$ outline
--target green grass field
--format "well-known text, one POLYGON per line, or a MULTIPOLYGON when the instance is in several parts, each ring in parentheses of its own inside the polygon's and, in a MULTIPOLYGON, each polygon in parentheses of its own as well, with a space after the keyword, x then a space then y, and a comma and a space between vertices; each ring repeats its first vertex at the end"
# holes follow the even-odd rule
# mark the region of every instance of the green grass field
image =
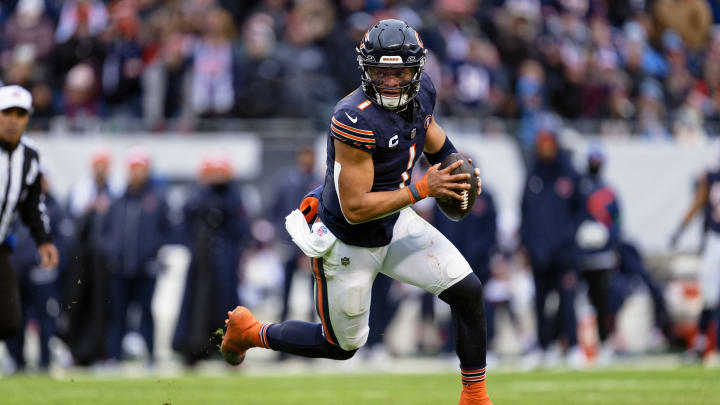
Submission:
MULTIPOLYGON (((0 379, 0 405, 63 404, 81 405, 132 404, 173 405, 194 404, 207 405, 216 404, 345 405, 378 404, 401 405, 438 404, 456 405, 459 392, 459 378, 452 374, 420 375, 379 374, 375 375, 352 374, 297 377, 252 377, 239 374, 232 377, 202 377, 127 379, 101 379, 90 377, 77 377, 59 380, 42 377, 25 376, 0 379)), ((540 372, 526 373, 491 373, 488 384, 494 405, 515 405, 602 404, 606 405, 647 404, 697 405, 720 404, 720 370, 705 370, 698 368, 685 368, 677 370, 647 371, 540 372)))

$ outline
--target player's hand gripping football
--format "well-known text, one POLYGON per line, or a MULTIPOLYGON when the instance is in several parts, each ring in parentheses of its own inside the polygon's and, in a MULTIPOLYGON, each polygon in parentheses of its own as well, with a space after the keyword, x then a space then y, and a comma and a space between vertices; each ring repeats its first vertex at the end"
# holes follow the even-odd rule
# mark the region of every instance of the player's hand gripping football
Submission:
MULTIPOLYGON (((433 197, 444 197, 448 196, 462 201, 463 198, 458 191, 470 189, 470 185, 465 182, 471 175, 467 173, 453 174, 450 173, 461 165, 463 161, 457 161, 443 169, 440 169, 440 163, 434 165, 429 168, 424 177, 427 181, 428 189, 428 196, 433 197)), ((480 171, 476 169, 476 176, 480 171)))
MULTIPOLYGON (((477 178, 478 183, 477 188, 477 193, 479 196, 482 192, 482 180, 480 176, 480 172, 479 168, 475 167, 474 168, 474 173, 477 178)), ((472 164, 473 162, 472 158, 468 158, 468 163, 472 164)))

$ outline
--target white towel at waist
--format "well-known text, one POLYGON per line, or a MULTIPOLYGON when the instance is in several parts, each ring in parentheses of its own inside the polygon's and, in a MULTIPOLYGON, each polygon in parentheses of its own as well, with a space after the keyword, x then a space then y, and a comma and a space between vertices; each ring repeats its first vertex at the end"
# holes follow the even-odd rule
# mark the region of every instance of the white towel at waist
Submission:
POLYGON ((285 219, 285 226, 294 243, 309 257, 320 257, 325 255, 325 253, 331 249, 337 239, 321 221, 316 221, 310 230, 303 214, 298 210, 293 210, 285 219))

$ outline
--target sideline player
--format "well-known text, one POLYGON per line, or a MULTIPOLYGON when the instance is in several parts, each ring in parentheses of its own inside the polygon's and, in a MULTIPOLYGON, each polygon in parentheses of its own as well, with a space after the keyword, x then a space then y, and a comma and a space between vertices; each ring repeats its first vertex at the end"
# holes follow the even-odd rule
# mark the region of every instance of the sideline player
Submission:
POLYGON ((437 295, 451 307, 457 351, 460 361, 462 388, 459 405, 491 404, 485 389, 486 330, 481 283, 459 251, 438 231, 416 214, 409 206, 423 198, 449 196, 460 199, 459 193, 470 186, 459 181, 469 178, 469 174, 450 175, 460 162, 439 171, 439 161, 456 150, 432 116, 437 94, 430 77, 423 72, 426 51, 417 33, 402 20, 382 20, 366 33, 357 50, 363 85, 337 104, 331 121, 327 147, 327 172, 319 203, 307 198, 303 203, 317 209, 318 218, 309 234, 306 222, 313 221, 313 209, 305 216, 296 210, 288 216, 286 226, 296 242, 311 258, 316 282, 316 305, 321 324, 293 321, 276 324, 258 322, 246 308, 240 306, 230 313, 221 350, 227 361, 239 365, 249 347, 262 347, 307 357, 349 359, 367 340, 371 287, 378 271, 437 295), (432 165, 420 181, 410 184, 411 170, 423 151, 432 165), (302 228, 294 226, 300 220, 302 228))
POLYGON ((32 95, 26 90, 18 85, 0 87, 0 184, 4 192, 0 199, 0 283, 0 340, 4 340, 18 333, 23 325, 18 285, 15 274, 10 262, 11 246, 8 236, 11 223, 17 211, 36 242, 42 268, 50 270, 58 265, 58 252, 50 237, 49 221, 42 196, 39 157, 37 150, 22 138, 32 110, 32 95))
MULTIPOLYGON (((703 306, 698 323, 698 334, 695 338, 692 349, 688 353, 690 358, 702 359, 707 348, 711 346, 707 336, 707 331, 714 317, 718 325, 718 335, 717 347, 720 348, 720 167, 707 172, 699 179, 693 200, 676 231, 672 235, 670 243, 671 247, 675 248, 682 233, 692 220, 696 214, 702 210, 705 214, 705 226, 707 230, 706 238, 699 278, 700 287, 703 306)), ((707 360, 712 363, 713 359, 711 355, 707 360)))

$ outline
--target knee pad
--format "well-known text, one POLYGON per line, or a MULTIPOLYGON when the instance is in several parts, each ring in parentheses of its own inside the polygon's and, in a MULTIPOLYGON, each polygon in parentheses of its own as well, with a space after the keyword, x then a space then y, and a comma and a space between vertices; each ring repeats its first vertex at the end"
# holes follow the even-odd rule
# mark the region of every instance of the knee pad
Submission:
POLYGON ((358 330, 354 330, 349 333, 346 332, 342 337, 338 336, 338 344, 340 348, 347 351, 351 351, 356 350, 361 347, 366 343, 369 333, 369 327, 365 326, 365 327, 358 330))

